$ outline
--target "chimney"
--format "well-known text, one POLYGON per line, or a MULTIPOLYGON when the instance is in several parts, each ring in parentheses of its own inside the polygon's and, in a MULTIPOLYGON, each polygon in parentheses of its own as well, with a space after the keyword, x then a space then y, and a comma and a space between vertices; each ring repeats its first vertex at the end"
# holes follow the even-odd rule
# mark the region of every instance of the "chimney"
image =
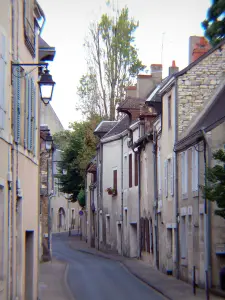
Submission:
POLYGON ((125 91, 126 89, 126 97, 136 97, 137 89, 136 85, 134 86, 130 86, 126 87, 125 91))
POLYGON ((189 64, 193 62, 203 55, 204 54, 209 51, 211 47, 207 40, 204 37, 200 36, 191 36, 189 39, 189 64))
POLYGON ((173 74, 178 72, 179 70, 179 69, 176 65, 175 60, 172 61, 172 66, 169 67, 169 76, 173 74))
POLYGON ((157 83, 160 83, 162 80, 162 64, 151 64, 150 68, 152 77, 154 79, 156 79, 157 83))

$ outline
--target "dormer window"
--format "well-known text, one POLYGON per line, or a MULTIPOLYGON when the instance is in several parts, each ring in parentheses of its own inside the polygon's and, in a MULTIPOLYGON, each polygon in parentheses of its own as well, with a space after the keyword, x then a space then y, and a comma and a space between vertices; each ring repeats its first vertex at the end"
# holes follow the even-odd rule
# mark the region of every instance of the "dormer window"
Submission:
POLYGON ((33 0, 24 0, 24 33, 25 43, 28 49, 32 56, 33 57, 35 57, 35 34, 34 15, 34 4, 33 0))

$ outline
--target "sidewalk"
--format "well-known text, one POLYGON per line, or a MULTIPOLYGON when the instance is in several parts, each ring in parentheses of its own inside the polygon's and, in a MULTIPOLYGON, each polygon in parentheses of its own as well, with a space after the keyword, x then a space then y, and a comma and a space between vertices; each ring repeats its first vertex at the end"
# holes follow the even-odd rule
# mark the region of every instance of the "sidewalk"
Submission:
POLYGON ((74 300, 72 296, 71 295, 66 283, 65 278, 67 270, 67 266, 66 263, 53 259, 52 262, 45 262, 40 264, 40 270, 39 268, 40 273, 39 278, 39 299, 42 300, 74 300))
MULTIPOLYGON (((84 241, 80 241, 80 238, 75 236, 71 236, 69 243, 70 247, 76 250, 94 255, 98 255, 107 259, 111 259, 119 262, 135 276, 162 294, 167 298, 171 300, 192 300, 190 299, 201 300, 206 300, 205 291, 201 289, 196 289, 196 295, 193 295, 192 286, 186 283, 171 276, 168 276, 162 273, 147 265, 143 262, 139 260, 135 259, 131 259, 115 254, 102 252, 88 246, 84 241)), ((210 294, 210 300, 219 300, 225 298, 218 297, 210 294)))

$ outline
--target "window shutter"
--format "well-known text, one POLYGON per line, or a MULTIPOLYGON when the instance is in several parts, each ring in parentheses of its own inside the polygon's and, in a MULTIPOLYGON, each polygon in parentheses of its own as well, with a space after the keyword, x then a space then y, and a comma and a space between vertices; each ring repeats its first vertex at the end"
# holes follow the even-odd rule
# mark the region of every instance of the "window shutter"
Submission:
POLYGON ((144 220, 142 217, 140 220, 140 226, 141 240, 141 251, 145 250, 144 249, 144 220))
POLYGON ((32 110, 31 105, 32 107, 31 100, 31 81, 29 77, 28 80, 28 119, 27 117, 28 125, 27 142, 27 147, 30 152, 31 150, 31 131, 32 133, 31 128, 32 110))
POLYGON ((147 250, 146 249, 146 219, 143 218, 143 251, 147 250))
POLYGON ((19 143, 20 139, 20 111, 21 93, 21 80, 20 75, 21 77, 20 71, 20 67, 16 67, 18 68, 14 68, 14 72, 15 76, 12 76, 13 84, 13 112, 14 114, 13 119, 14 135, 14 139, 16 143, 19 143))
POLYGON ((158 190, 160 196, 161 194, 161 160, 160 149, 158 149, 158 164, 157 168, 158 178, 158 190))
POLYGON ((25 78, 25 93, 24 110, 24 147, 27 148, 27 141, 28 137, 27 139, 28 127, 28 107, 29 91, 29 80, 27 76, 25 78))
POLYGON ((5 109, 5 86, 6 68, 6 40, 5 36, 1 33, 0 34, 0 129, 4 129, 5 125, 5 118, 6 114, 5 109))
POLYGON ((189 150, 185 151, 185 193, 189 192, 188 191, 188 151, 189 150))
POLYGON ((132 186, 132 154, 129 154, 129 188, 133 187, 132 186))
POLYGON ((181 155, 181 174, 182 188, 182 194, 186 193, 184 191, 184 181, 185 183, 184 178, 184 173, 185 175, 184 170, 184 152, 182 152, 181 155))
POLYGON ((31 146, 34 154, 35 156, 36 148, 36 115, 36 93, 35 84, 33 79, 31 79, 31 96, 32 110, 31 108, 32 113, 32 117, 31 124, 32 124, 31 129, 31 136, 32 140, 31 141, 31 146))
POLYGON ((195 191, 195 149, 196 148, 192 147, 192 191, 195 191))
POLYGON ((139 185, 138 184, 138 155, 139 154, 135 153, 135 186, 139 185))
POLYGON ((197 147, 196 145, 197 149, 195 149, 195 178, 196 182, 195 183, 195 188, 196 186, 195 190, 198 191, 199 185, 199 171, 198 173, 199 169, 199 158, 198 145, 197 147))
POLYGON ((146 217, 146 242, 147 246, 146 249, 149 254, 150 252, 150 238, 149 225, 149 221, 146 217))
POLYGON ((175 163, 175 156, 173 153, 173 156, 171 160, 170 168, 171 172, 170 176, 171 180, 170 189, 171 187, 171 196, 175 195, 174 194, 174 179, 175 163))
POLYGON ((114 170, 113 173, 113 187, 117 192, 117 170, 114 170))
POLYGON ((168 197, 168 162, 169 161, 165 160, 164 165, 164 177, 165 183, 164 181, 165 185, 165 196, 168 197))

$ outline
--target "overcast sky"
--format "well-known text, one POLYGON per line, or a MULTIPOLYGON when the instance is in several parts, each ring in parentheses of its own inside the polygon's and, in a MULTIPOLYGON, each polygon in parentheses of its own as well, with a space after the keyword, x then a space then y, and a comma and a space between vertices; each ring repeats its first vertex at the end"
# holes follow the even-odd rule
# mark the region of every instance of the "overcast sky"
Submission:
MULTIPOLYGON (((56 84, 53 96, 52 105, 63 125, 67 129, 69 122, 81 120, 80 113, 75 110, 75 104, 78 99, 76 92, 80 77, 86 70, 83 43, 88 30, 88 26, 90 22, 96 20, 107 10, 106 1, 102 0, 38 0, 45 13, 47 20, 42 35, 46 42, 52 46, 56 47, 56 56, 54 62, 50 64, 50 69, 56 84)), ((163 76, 167 76, 169 66, 174 59, 181 70, 188 64, 188 38, 192 35, 203 35, 203 31, 200 24, 205 18, 207 9, 210 5, 210 0, 120 0, 114 0, 115 6, 121 8, 126 5, 129 7, 130 15, 140 22, 136 34, 136 44, 139 50, 139 57, 149 70, 150 63, 161 63, 162 36, 164 32, 163 61, 163 76)))

